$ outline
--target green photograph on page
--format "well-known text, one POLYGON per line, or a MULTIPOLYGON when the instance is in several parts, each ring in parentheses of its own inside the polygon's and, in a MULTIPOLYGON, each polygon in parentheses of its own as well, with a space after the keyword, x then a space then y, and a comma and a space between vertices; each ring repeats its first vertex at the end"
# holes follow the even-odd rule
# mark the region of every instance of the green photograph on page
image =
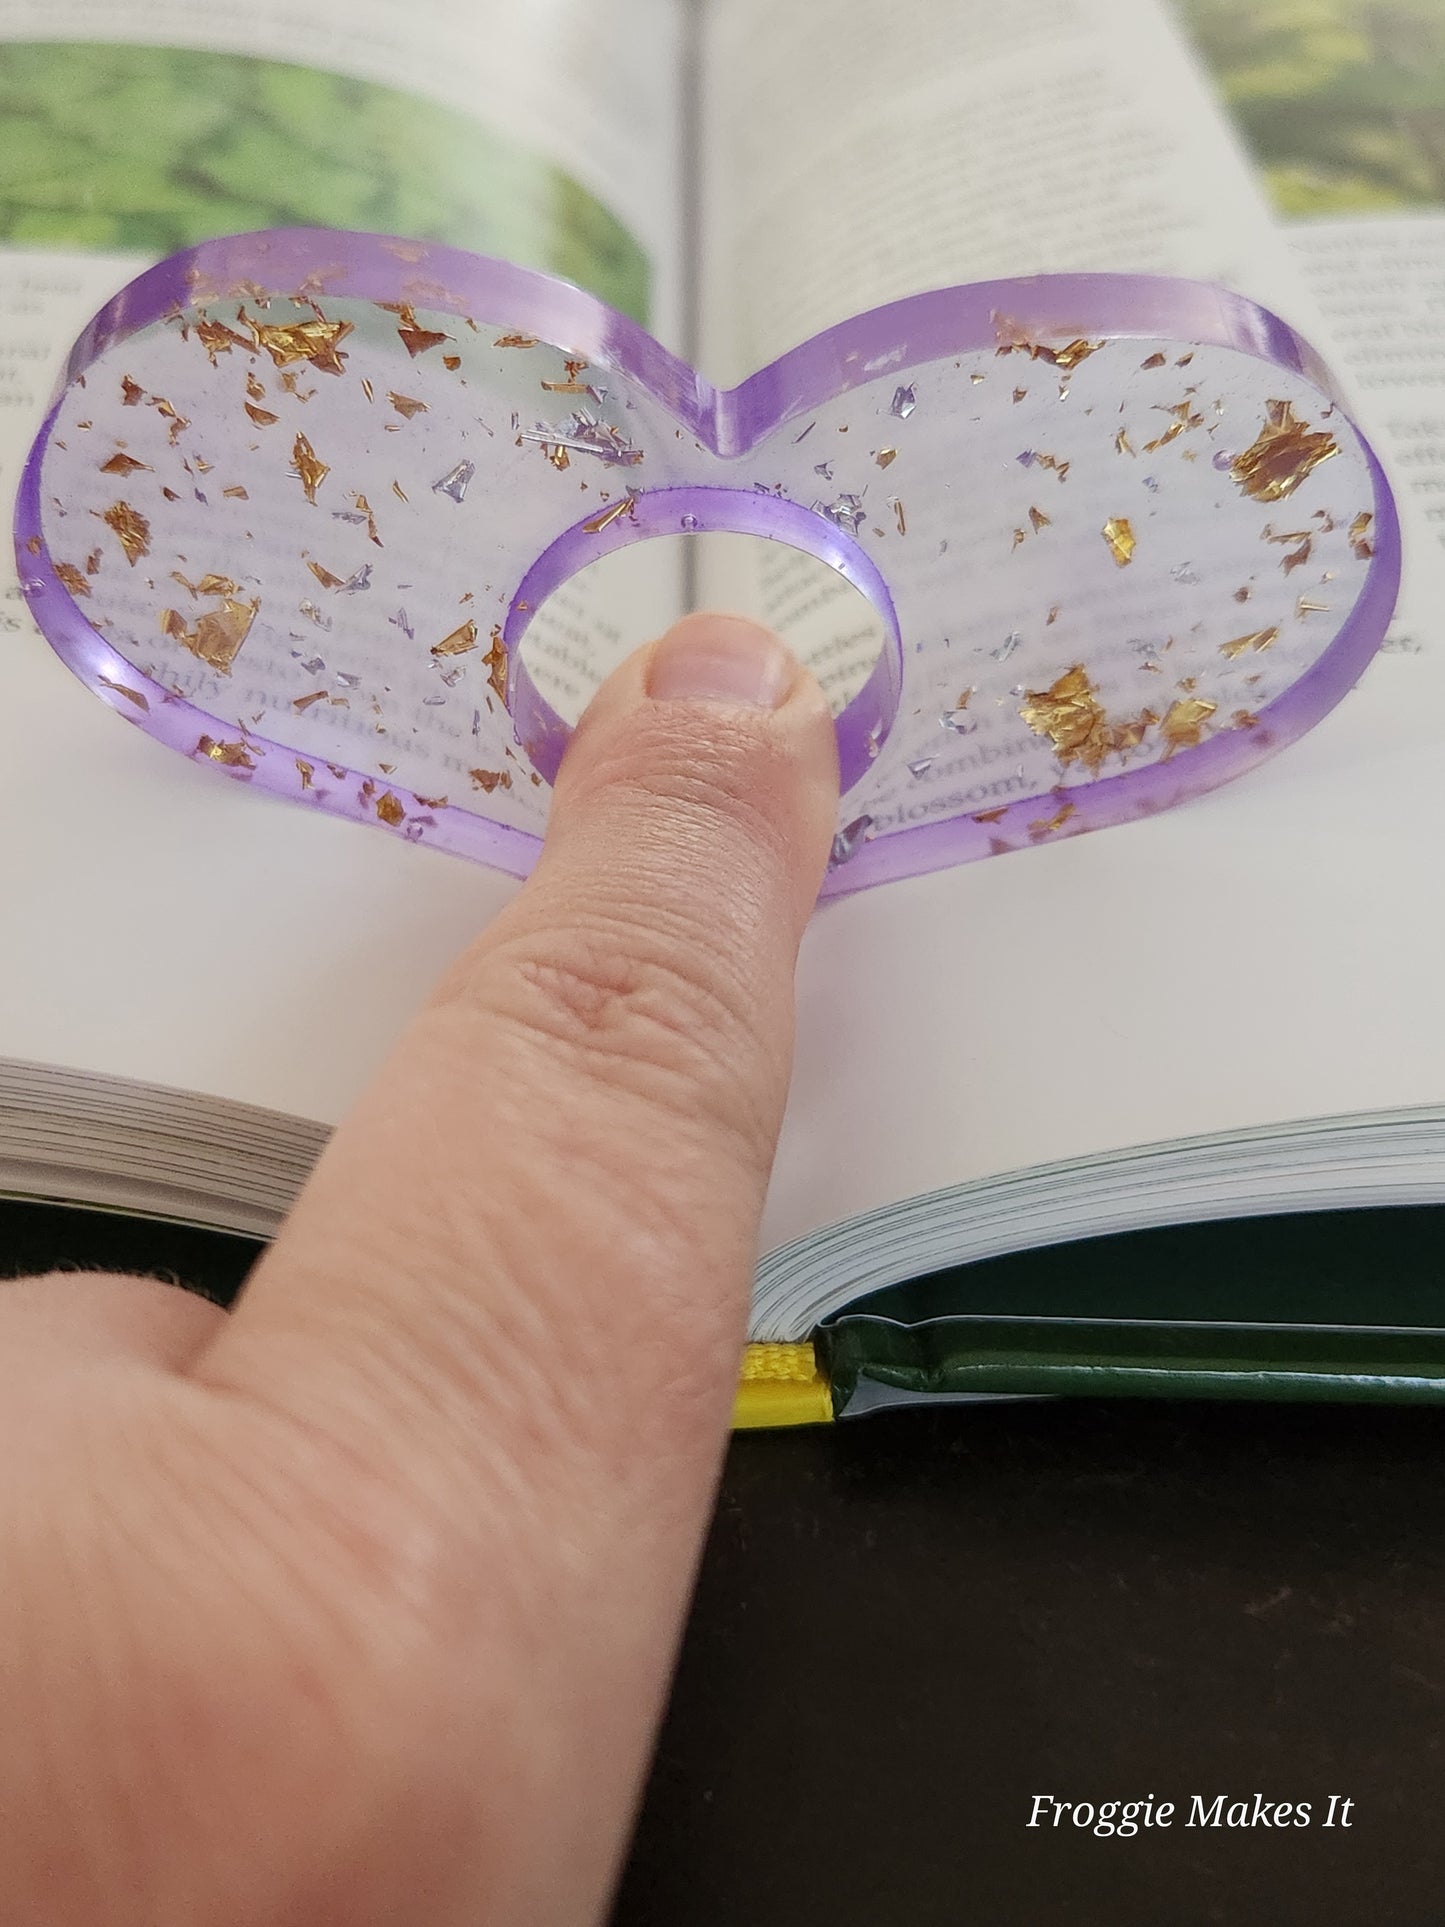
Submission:
POLYGON ((0 246, 84 249, 163 256, 223 233, 311 225, 363 230, 452 244, 562 275, 641 322, 648 320, 652 279, 647 257, 620 222, 588 191, 541 155, 516 147, 459 110, 380 84, 277 61, 227 53, 108 43, 0 43, 0 246))
POLYGON ((1445 9, 1440 0, 1179 0, 1181 17, 1239 128, 1278 210, 1287 217, 1360 215, 1445 205, 1445 9))

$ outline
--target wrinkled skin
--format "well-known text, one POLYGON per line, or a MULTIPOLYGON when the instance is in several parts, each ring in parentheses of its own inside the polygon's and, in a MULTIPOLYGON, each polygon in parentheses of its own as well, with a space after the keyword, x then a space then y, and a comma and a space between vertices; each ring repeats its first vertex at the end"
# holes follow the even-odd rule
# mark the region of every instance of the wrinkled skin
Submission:
POLYGON ((0 1914, 30 1927, 365 1927, 592 1923, 606 1911, 665 1691, 725 1436, 761 1209, 789 1078, 795 953, 821 878, 837 800, 833 731, 818 687, 762 632, 731 618, 694 617, 622 666, 593 702, 564 764, 548 846, 536 876, 454 967, 342 1128, 233 1315, 157 1281, 71 1274, 0 1287, 0 1914))

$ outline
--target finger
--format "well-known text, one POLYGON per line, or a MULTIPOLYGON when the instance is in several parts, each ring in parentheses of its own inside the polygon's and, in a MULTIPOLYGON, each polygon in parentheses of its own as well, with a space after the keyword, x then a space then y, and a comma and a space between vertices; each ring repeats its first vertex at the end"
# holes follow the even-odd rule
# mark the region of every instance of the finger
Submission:
POLYGON ((835 740, 822 692, 773 637, 734 617, 696 616, 625 663, 592 702, 563 763, 543 862, 516 901, 457 965, 330 1147, 303 1199, 200 1369, 212 1378, 250 1387, 369 1448, 434 1467, 440 1438, 460 1480, 545 1437, 546 1463, 629 1465, 684 1450, 710 1466, 735 1372, 762 1201, 784 1102, 792 1043, 792 968, 826 861, 838 796, 835 740))
POLYGON ((307 1426, 309 1467, 317 1436, 342 1448, 335 1490, 287 1502, 326 1531, 328 1505, 353 1533, 364 1492, 369 1584, 392 1584, 370 1627, 420 1615, 436 1678, 407 1674, 402 1704, 442 1710, 450 1744, 431 1738, 426 1755, 475 1795, 462 1856, 490 1890, 495 1920, 592 1918, 611 1879, 667 1678, 716 1471, 744 1331, 760 1213, 789 1078, 796 949, 822 877, 837 807, 836 741, 821 691, 771 636, 733 618, 693 617, 621 668, 591 705, 563 764, 544 859, 513 905, 459 962, 334 1140, 278 1241, 193 1376, 307 1426))
POLYGON ((0 1379, 17 1393, 33 1386, 36 1376, 67 1366, 123 1360, 177 1372, 192 1362, 227 1316, 221 1307, 178 1285, 154 1277, 68 1272, 0 1281, 0 1379))

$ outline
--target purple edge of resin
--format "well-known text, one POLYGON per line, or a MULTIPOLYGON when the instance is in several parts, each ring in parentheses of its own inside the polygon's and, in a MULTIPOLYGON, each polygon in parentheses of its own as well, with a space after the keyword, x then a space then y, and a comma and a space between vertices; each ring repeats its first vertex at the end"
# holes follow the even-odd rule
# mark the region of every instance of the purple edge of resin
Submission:
MULTIPOLYGON (((870 381, 954 354, 997 345, 995 314, 1038 308, 1067 316, 1070 333, 1168 339, 1238 350, 1301 373, 1345 413, 1331 374, 1307 342, 1271 312, 1222 287, 1171 278, 1113 274, 1068 274, 969 284, 912 296, 846 321, 808 340, 729 391, 718 391, 631 320, 568 282, 497 260, 433 244, 418 261, 411 243, 324 229, 289 229, 219 239, 170 257, 139 276, 97 314, 70 353, 57 398, 26 460, 14 532, 20 575, 40 628, 62 659, 96 694, 151 735, 194 760, 201 735, 224 735, 230 727, 145 677, 95 631, 55 573, 43 541, 41 467, 65 389, 107 350, 193 300, 192 275, 227 284, 251 278, 280 290, 320 279, 320 293, 374 301, 406 301, 421 266, 445 279, 449 297, 429 293, 424 305, 435 310, 486 315, 631 378, 719 457, 741 456, 790 420, 870 381), (119 682, 147 696, 147 713, 110 685, 119 682)), ((858 842, 849 860, 831 867, 820 894, 831 897, 1036 842, 1030 821, 1067 801, 1073 809, 1048 841, 1150 815, 1237 777, 1304 733, 1347 694, 1383 640, 1400 585, 1400 533, 1392 494, 1376 457, 1365 444, 1373 490, 1373 556, 1360 594, 1335 639, 1311 668, 1259 714, 1255 729, 1228 729, 1170 759, 1011 803, 993 824, 961 816, 858 842)), ((615 548, 662 534, 722 531, 786 541, 838 570, 876 605, 889 633, 879 665, 836 722, 845 790, 869 768, 870 744, 888 733, 902 686, 902 645, 886 581, 861 546, 821 515, 792 501, 721 485, 646 490, 599 535, 574 526, 555 541, 516 587, 504 626, 515 725, 545 780, 554 775, 569 732, 537 691, 516 654, 532 609, 580 567, 615 548)), ((453 806, 432 810, 391 785, 422 817, 395 832, 521 877, 533 868, 541 839, 453 806)), ((247 733, 255 770, 225 767, 227 774, 292 801, 318 802, 303 786, 295 748, 247 733)), ((380 827, 374 801, 349 788, 326 794, 327 811, 380 827)))

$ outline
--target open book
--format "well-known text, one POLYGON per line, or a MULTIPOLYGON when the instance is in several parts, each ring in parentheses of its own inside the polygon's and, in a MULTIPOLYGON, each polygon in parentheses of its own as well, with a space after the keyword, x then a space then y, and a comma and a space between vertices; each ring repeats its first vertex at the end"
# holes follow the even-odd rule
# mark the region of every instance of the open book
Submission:
MULTIPOLYGON (((0 0, 0 471, 10 492, 66 346, 97 305, 151 259, 212 233, 307 222, 440 239, 563 273, 633 314, 717 381, 730 384, 804 337, 869 305, 943 284, 1073 268, 1177 273, 1230 284, 1281 312, 1327 353, 1396 482, 1406 523, 1408 583, 1388 649, 1334 715, 1277 761, 1200 803, 1123 828, 869 891, 823 907, 804 944, 796 1081, 764 1224, 753 1335, 793 1342, 892 1283, 996 1252, 1166 1221, 1445 1196, 1445 1029, 1435 1019, 1443 918, 1432 869, 1445 807, 1438 743, 1445 702, 1445 333, 1438 292, 1445 247, 1445 31, 1431 6, 1335 0, 1348 32, 1303 53, 1293 11, 1258 0, 1047 0, 1025 11, 951 0, 881 10, 845 0, 543 3, 371 0, 236 12, 210 0, 0 0), (1397 85, 1409 112, 1371 109, 1397 85)), ((442 967, 516 886, 493 873, 241 790, 118 724, 39 641, 13 581, 0 610, 10 641, 0 740, 6 940, 0 968, 0 1187, 264 1233, 275 1227, 332 1127, 442 967)), ((694 600, 752 609, 787 634, 841 704, 877 652, 871 617, 849 587, 788 552, 717 537, 687 558, 649 543, 555 597, 542 642, 558 709, 579 708, 597 671, 694 600)), ((951 1352, 879 1365, 873 1384, 1000 1388, 959 1367, 951 1352)), ((1317 1375, 1338 1386, 1365 1357, 1361 1339, 1317 1375)))

